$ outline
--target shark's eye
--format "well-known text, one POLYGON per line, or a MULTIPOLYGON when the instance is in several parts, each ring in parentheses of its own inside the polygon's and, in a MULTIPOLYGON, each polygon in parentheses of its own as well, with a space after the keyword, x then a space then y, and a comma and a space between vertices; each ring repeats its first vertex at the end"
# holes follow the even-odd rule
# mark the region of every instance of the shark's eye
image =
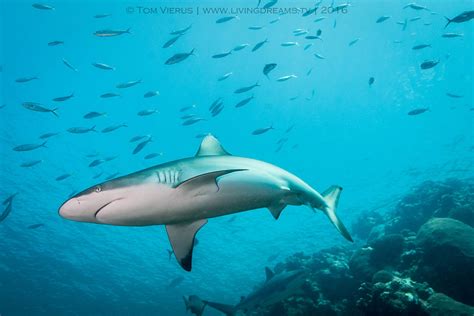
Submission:
POLYGON ((101 186, 96 186, 95 191, 96 192, 98 193, 102 191, 102 190, 101 186))

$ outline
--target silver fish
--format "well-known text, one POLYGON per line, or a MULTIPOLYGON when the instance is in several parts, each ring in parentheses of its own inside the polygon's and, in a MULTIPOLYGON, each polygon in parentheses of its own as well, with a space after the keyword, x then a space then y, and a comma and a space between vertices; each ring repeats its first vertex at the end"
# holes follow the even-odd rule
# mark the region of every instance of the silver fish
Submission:
POLYGON ((116 87, 117 88, 122 89, 131 87, 136 85, 142 82, 141 80, 137 80, 135 81, 131 81, 123 83, 118 84, 116 87))
POLYGON ((218 78, 218 81, 222 81, 228 78, 233 75, 233 72, 228 72, 230 73, 227 73, 218 78))
POLYGON ((189 57, 189 56, 194 55, 194 49, 195 51, 194 47, 189 53, 178 53, 169 58, 165 63, 166 65, 170 65, 182 62, 183 61, 189 57))
POLYGON ((74 93, 71 93, 71 94, 67 96, 59 97, 52 99, 53 101, 57 102, 61 102, 71 99, 73 96, 74 98, 74 93))
POLYGON ((126 34, 131 34, 130 29, 132 28, 129 28, 125 30, 99 30, 92 34, 96 35, 94 36, 103 37, 112 37, 121 35, 126 34))
POLYGON ((115 125, 104 128, 101 132, 104 133, 108 133, 116 130, 123 127, 129 127, 125 124, 117 124, 119 125, 115 125))
POLYGON ((25 144, 14 147, 13 150, 16 151, 20 152, 29 151, 44 147, 45 149, 47 141, 42 142, 44 143, 38 144, 25 144))
POLYGON ((57 117, 58 117, 58 114, 55 112, 59 109, 57 108, 51 109, 47 108, 40 104, 35 102, 25 102, 21 105, 25 108, 32 111, 47 113, 51 113, 57 117))
POLYGON ((144 95, 144 98, 148 98, 160 95, 159 91, 148 91, 150 92, 146 92, 144 95))
POLYGON ((93 112, 89 112, 82 117, 85 119, 91 119, 103 116, 106 116, 106 113, 104 112, 99 112, 91 111, 93 112))
POLYGON ((113 67, 104 63, 92 63, 93 66, 100 69, 107 70, 115 70, 115 67, 113 67))
POLYGON ((232 51, 239 51, 247 47, 248 46, 250 45, 246 43, 243 44, 238 45, 232 49, 234 50, 232 51))
POLYGON ((138 144, 137 145, 133 151, 132 154, 136 154, 140 152, 148 143, 152 142, 152 138, 150 136, 148 139, 142 142, 141 142, 138 144))
POLYGON ((35 76, 36 77, 22 77, 15 80, 15 82, 20 83, 25 83, 30 81, 39 79, 39 78, 35 76))
POLYGON ((251 90, 255 88, 255 87, 259 87, 260 86, 258 83, 258 82, 253 85, 240 88, 235 90, 234 93, 237 94, 243 93, 251 90))
POLYGON ((74 134, 83 134, 91 132, 96 132, 98 131, 94 128, 96 127, 95 125, 90 128, 84 127, 72 127, 67 129, 68 132, 74 134))
POLYGON ((63 58, 62 60, 64 64, 65 65, 70 69, 74 71, 74 72, 78 72, 78 69, 73 66, 65 59, 63 58))
POLYGON ((265 133, 275 128, 272 127, 274 126, 268 126, 270 127, 259 128, 253 131, 252 134, 253 135, 260 135, 265 133))
POLYGON ((44 161, 42 160, 34 160, 26 162, 25 162, 20 165, 21 167, 26 168, 32 167, 41 163, 42 162, 44 161))
POLYGON ((38 3, 34 3, 32 6, 37 9, 44 10, 55 10, 55 8, 49 5, 38 3))
POLYGON ((158 110, 154 109, 149 109, 145 110, 142 110, 138 112, 137 113, 138 116, 148 116, 153 114, 158 113, 158 110))

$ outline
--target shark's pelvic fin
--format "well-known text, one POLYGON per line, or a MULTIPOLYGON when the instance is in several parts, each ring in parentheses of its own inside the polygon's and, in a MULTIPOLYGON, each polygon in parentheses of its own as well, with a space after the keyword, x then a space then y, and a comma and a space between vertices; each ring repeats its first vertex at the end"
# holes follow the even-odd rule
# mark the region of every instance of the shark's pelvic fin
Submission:
POLYGON ((268 208, 271 213, 275 219, 276 220, 278 219, 281 213, 286 206, 286 204, 282 203, 277 203, 270 205, 268 208))
POLYGON ((188 192, 192 192, 194 196, 209 194, 219 192, 218 178, 227 174, 239 171, 243 171, 247 169, 226 169, 202 174, 188 179, 178 184, 174 187, 188 192))
POLYGON ((273 279, 274 273, 269 267, 265 267, 266 279, 267 283, 272 277, 273 279))
POLYGON ((211 156, 226 155, 230 155, 222 146, 218 140, 213 136, 210 134, 206 136, 205 136, 201 143, 199 148, 198 151, 195 156, 211 156))
POLYGON ((341 222, 336 213, 336 210, 340 194, 343 189, 339 186, 331 186, 322 194, 327 205, 327 208, 321 210, 327 215, 330 220, 338 230, 343 236, 346 240, 353 242, 353 240, 348 231, 342 222, 341 222))
POLYGON ((176 258, 179 264, 187 271, 191 271, 192 265, 192 255, 194 244, 195 235, 200 228, 207 223, 207 219, 202 219, 190 223, 180 224, 166 225, 167 233, 176 258))

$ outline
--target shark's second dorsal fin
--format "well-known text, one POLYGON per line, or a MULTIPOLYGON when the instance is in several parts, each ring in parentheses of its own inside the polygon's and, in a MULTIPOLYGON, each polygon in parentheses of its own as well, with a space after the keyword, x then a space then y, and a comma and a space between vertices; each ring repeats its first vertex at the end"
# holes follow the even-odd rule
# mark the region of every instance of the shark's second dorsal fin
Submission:
POLYGON ((266 279, 266 281, 269 281, 274 275, 274 273, 269 267, 265 267, 266 279))
POLYGON ((222 146, 218 140, 212 135, 208 134, 209 135, 205 136, 201 143, 199 148, 198 151, 195 156, 211 156, 226 155, 230 155, 222 146))

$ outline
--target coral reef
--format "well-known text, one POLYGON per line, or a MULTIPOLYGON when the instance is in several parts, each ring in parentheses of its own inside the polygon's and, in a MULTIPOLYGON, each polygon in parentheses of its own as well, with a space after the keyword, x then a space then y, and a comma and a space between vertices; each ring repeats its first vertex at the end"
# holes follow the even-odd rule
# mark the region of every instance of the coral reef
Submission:
POLYGON ((363 214, 354 222, 353 231, 361 240, 358 247, 337 247, 326 249, 311 255, 296 253, 275 266, 275 271, 303 269, 309 272, 301 291, 268 308, 257 311, 261 315, 474 315, 474 286, 472 282, 474 276, 474 182, 470 180, 448 180, 443 182, 426 182, 415 188, 407 195, 391 210, 380 212, 374 211, 363 214))

